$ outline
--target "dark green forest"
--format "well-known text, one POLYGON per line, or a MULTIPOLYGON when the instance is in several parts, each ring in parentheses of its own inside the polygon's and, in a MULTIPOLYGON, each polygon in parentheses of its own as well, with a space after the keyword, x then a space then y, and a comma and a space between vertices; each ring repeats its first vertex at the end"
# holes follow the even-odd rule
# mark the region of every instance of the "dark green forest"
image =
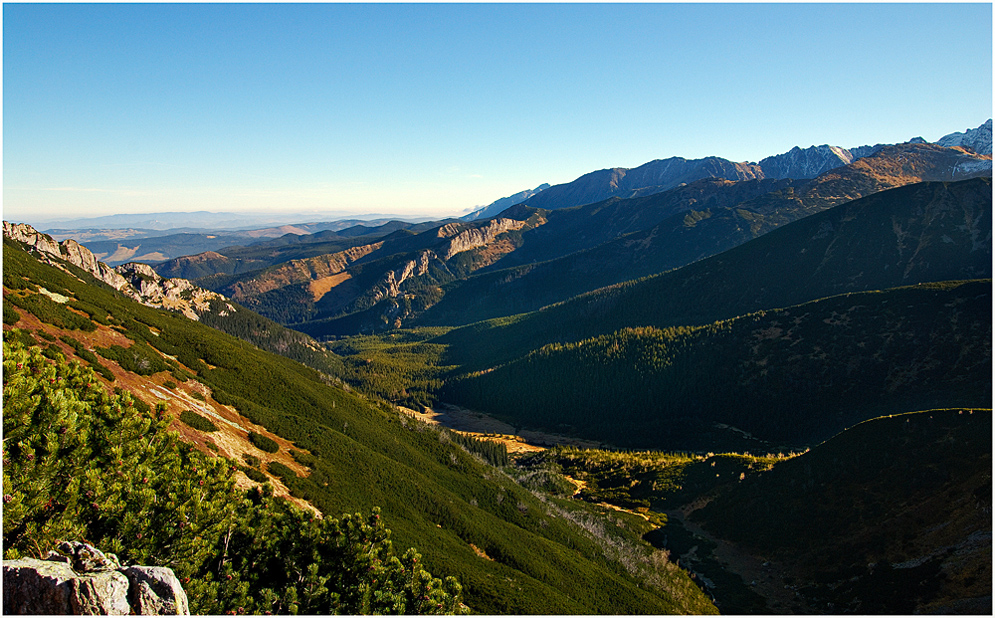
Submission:
POLYGON ((787 308, 761 312, 700 327, 625 329, 612 334, 565 345, 549 344, 526 357, 488 371, 448 380, 441 392, 442 399, 488 412, 523 426, 553 429, 627 447, 704 450, 751 447, 751 442, 716 425, 729 425, 753 435, 755 448, 813 445, 860 421, 880 415, 944 405, 985 407, 991 399, 991 280, 934 284, 839 296, 787 308))

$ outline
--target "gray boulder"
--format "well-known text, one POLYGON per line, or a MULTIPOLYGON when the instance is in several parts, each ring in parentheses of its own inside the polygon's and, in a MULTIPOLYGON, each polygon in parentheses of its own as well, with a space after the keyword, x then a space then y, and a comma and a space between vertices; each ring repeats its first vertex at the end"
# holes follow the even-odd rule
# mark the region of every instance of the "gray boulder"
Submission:
POLYGON ((186 595, 173 571, 167 567, 133 566, 122 570, 130 583, 128 598, 131 606, 136 614, 147 615, 189 615, 188 601, 186 595))
POLYGON ((3 562, 3 614, 129 615, 132 611, 127 598, 129 586, 128 580, 122 573, 115 571, 102 571, 78 575, 67 563, 27 558, 3 562))
POLYGON ((3 614, 8 615, 16 614, 95 615, 190 615, 187 597, 173 571, 165 567, 134 566, 122 568, 116 556, 104 553, 88 544, 74 542, 62 542, 56 552, 50 552, 44 560, 29 558, 3 561, 3 614))

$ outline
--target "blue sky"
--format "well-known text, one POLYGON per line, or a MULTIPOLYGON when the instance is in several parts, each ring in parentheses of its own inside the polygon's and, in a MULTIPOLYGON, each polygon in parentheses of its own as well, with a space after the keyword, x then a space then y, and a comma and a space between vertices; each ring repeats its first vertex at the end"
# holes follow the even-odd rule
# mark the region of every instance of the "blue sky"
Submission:
POLYGON ((449 215, 544 183, 563 183, 595 169, 636 166, 658 158, 715 156, 753 161, 800 146, 828 143, 846 147, 923 137, 929 140, 977 126, 992 116, 992 4, 853 4, 64 4, 5 4, 3 10, 3 218, 18 221, 160 211, 256 211, 335 212, 449 215))

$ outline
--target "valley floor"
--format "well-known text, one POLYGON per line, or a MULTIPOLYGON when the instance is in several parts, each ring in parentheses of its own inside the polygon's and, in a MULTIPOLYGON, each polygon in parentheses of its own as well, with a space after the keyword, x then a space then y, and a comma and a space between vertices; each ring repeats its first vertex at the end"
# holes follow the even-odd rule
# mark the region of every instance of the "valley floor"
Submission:
POLYGON ((598 442, 538 431, 520 430, 509 424, 483 413, 444 403, 432 409, 426 407, 422 412, 399 406, 399 410, 418 420, 435 425, 439 425, 471 437, 504 443, 511 455, 541 451, 553 445, 566 445, 581 448, 597 448, 605 446, 598 442))

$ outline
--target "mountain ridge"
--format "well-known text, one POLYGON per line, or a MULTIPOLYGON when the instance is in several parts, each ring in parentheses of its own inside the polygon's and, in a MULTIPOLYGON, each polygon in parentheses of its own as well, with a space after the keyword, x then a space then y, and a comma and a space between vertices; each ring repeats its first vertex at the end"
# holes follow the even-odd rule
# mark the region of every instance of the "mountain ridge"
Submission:
POLYGON ((671 271, 607 287, 532 312, 480 322, 449 331, 438 342, 451 344, 449 364, 464 365, 470 370, 483 370, 549 343, 576 341, 631 326, 659 327, 700 325, 767 308, 782 307, 832 295, 932 281, 991 277, 991 178, 978 178, 955 183, 919 183, 876 193, 803 218, 719 254, 671 271))

